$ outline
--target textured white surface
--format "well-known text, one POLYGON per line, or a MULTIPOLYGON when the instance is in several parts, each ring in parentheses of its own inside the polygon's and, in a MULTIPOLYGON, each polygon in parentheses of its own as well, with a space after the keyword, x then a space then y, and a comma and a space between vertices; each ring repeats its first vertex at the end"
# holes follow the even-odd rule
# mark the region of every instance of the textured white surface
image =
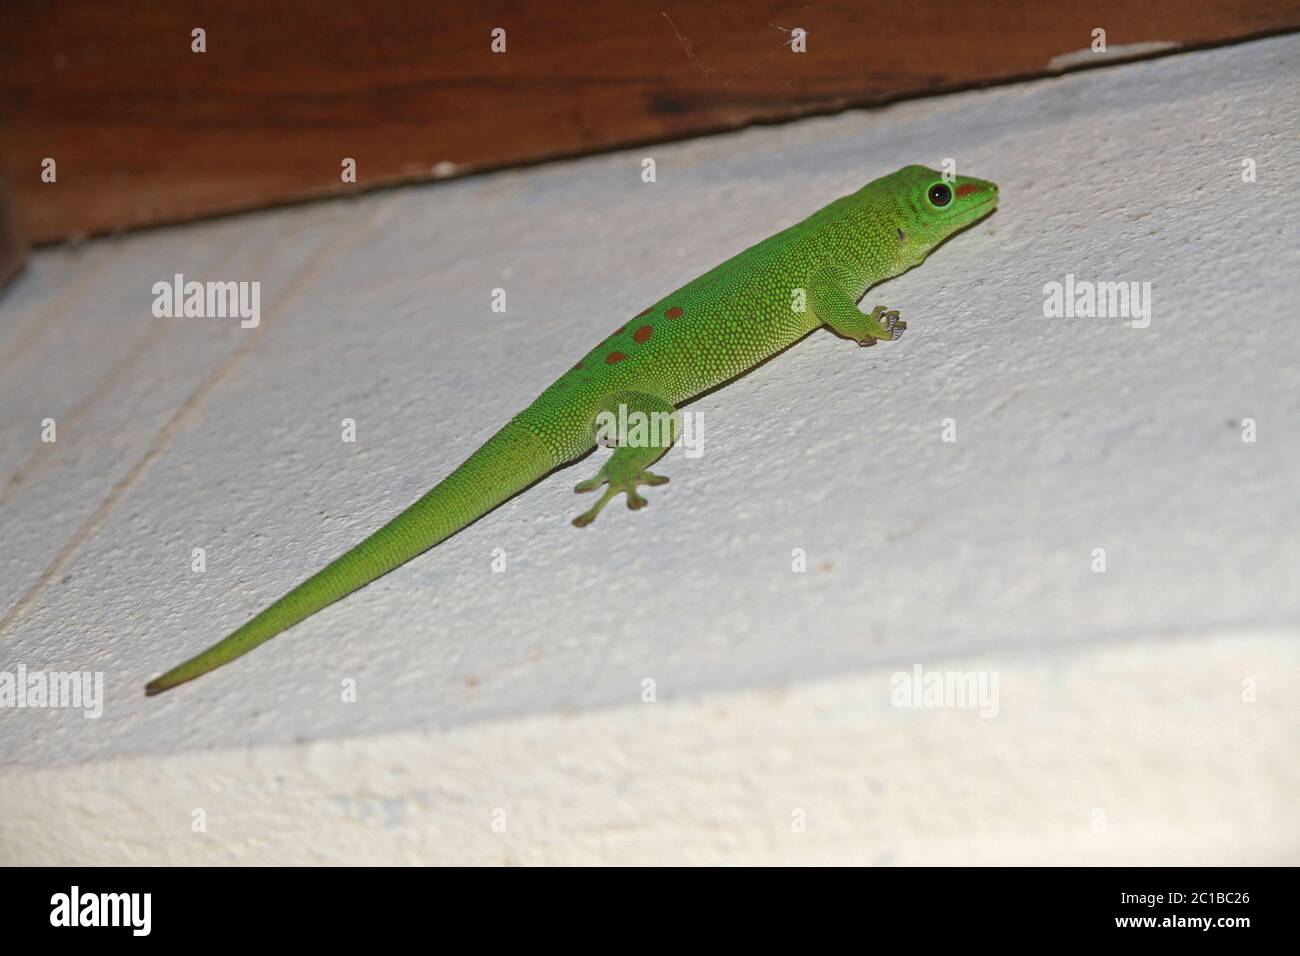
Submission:
POLYGON ((1033 83, 467 180, 188 226, 40 254, 0 306, 0 669, 103 670, 106 713, 0 709, 0 859, 289 861, 332 858, 317 845, 353 832, 349 859, 583 860, 628 858, 785 859, 851 855, 880 860, 1025 858, 1091 835, 1091 810, 1135 803, 1156 858, 1201 839, 1213 859, 1298 861, 1295 625, 1300 609, 1300 252, 1296 241, 1300 38, 1286 37, 1033 83), (1001 210, 865 300, 898 306, 911 326, 903 340, 863 351, 824 332, 692 407, 706 422, 703 457, 669 456, 646 512, 611 508, 586 532, 568 526, 592 461, 550 478, 440 547, 218 673, 152 701, 140 693, 147 678, 212 642, 418 496, 613 326, 721 259, 900 164, 944 160, 1001 185, 1001 210), (937 668, 970 654, 1005 674, 1001 716, 961 731, 964 787, 934 800, 881 799, 862 767, 882 757, 909 793, 944 771, 949 742, 934 727, 974 716, 961 710, 895 730, 886 675, 917 662, 937 668), (152 284, 179 271, 188 278, 262 281, 263 325, 151 318, 152 284), (1042 316, 1043 284, 1066 277, 1152 283, 1152 326, 1042 316), (484 843, 470 821, 491 822, 494 780, 514 787, 537 820, 505 845, 484 843), (763 834, 812 801, 839 823, 788 855, 763 834), (1061 804, 1059 728, 1092 741, 1077 772, 1103 794, 1061 804), (713 734, 693 710, 711 701, 784 734, 713 734), (618 781, 666 766, 687 794, 671 801, 627 794, 618 781), (358 808, 412 791, 426 801, 394 825, 358 826, 358 808), (765 791, 766 767, 797 752, 791 775, 817 783, 802 804, 765 791), (1125 736, 1090 727, 1127 715, 1140 721, 1144 744, 1131 762, 1105 748, 1125 736), (241 823, 191 842, 189 808, 217 803, 241 823), (588 831, 577 802, 594 793, 607 814, 588 831), (850 700, 873 717, 820 730, 850 700), (639 182, 642 155, 658 160, 658 183, 639 182), (60 422, 57 444, 38 443, 44 417, 60 422), (1032 795, 1030 811, 998 796, 1019 786, 1032 795), (755 800, 769 801, 780 822, 752 819, 755 800), (340 419, 356 419, 358 443, 340 442, 340 419), (207 549, 207 573, 190 572, 192 547, 207 549), (489 311, 494 287, 507 289, 509 312, 489 311), (1095 547, 1107 548, 1108 573, 1089 570, 1095 547), (1258 442, 1241 442, 1241 418, 1258 422, 1258 442), (1228 728, 1205 753, 1193 734, 1228 728), (956 419, 958 442, 940 442, 942 419, 956 419), (1240 181, 1244 157, 1258 162, 1259 182, 1240 181), (1133 680, 1158 707, 1133 709, 1133 680), (1242 680, 1258 682, 1258 702, 1242 704, 1242 680), (794 548, 807 551, 808 572, 791 573, 794 548), (340 703, 341 681, 351 678, 359 701, 340 703), (318 810, 285 829, 293 805, 318 810), (640 703, 649 677, 663 705, 640 703), (553 733, 566 747, 529 746, 553 733))
POLYGON ((993 655, 948 662, 962 670, 999 668, 1001 707, 995 720, 968 710, 915 710, 890 707, 890 669, 763 690, 704 694, 683 700, 468 724, 462 727, 120 760, 14 774, 0 795, 0 849, 16 860, 50 863, 296 864, 447 863, 857 863, 890 864, 1038 862, 1092 864, 1295 862, 1294 800, 1300 767, 1295 760, 1259 760, 1260 754, 1293 754, 1300 703, 1273 675, 1295 670, 1290 637, 1237 631, 1219 638, 993 655), (1260 703, 1242 704, 1236 676, 1244 665, 1262 680, 1260 703), (190 830, 194 810, 204 811, 206 832, 190 830))

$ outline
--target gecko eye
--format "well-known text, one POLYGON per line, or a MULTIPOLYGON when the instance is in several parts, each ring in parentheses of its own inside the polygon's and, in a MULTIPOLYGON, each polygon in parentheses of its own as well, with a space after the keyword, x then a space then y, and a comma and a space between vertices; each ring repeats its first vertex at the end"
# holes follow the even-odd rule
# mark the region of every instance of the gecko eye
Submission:
POLYGON ((944 183, 938 183, 930 187, 927 196, 928 200, 937 208, 944 208, 951 202, 952 196, 951 189, 944 183))

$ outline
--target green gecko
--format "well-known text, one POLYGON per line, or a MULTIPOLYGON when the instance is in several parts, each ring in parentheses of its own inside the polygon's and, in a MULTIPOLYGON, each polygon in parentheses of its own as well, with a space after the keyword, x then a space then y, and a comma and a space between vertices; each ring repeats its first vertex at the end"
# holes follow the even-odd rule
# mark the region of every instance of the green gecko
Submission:
POLYGON ((998 204, 997 185, 970 177, 945 178, 924 166, 912 165, 876 180, 738 254, 633 316, 595 347, 436 486, 395 518, 210 648, 147 684, 146 695, 160 693, 223 665, 433 547, 560 466, 572 463, 607 441, 609 416, 666 422, 668 427, 653 429, 654 439, 620 442, 594 477, 575 486, 578 493, 606 489, 591 508, 572 522, 579 527, 589 525, 612 498, 621 493, 632 510, 647 504, 637 487, 660 485, 669 480, 647 470, 673 445, 679 424, 677 406, 742 375, 823 325, 864 347, 898 338, 906 327, 898 312, 879 305, 866 315, 856 305, 869 287, 918 265, 946 238, 990 214, 998 204))

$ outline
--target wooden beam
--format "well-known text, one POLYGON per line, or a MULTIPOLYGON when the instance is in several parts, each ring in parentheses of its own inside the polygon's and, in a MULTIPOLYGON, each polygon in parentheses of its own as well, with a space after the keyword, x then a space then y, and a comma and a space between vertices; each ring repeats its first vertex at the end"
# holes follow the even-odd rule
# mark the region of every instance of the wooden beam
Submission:
POLYGON ((1186 0, 1043 3, 1038 0, 991 0, 982 4, 924 0, 834 0, 816 5, 758 0, 548 3, 373 0, 364 3, 233 0, 181 4, 120 0, 10 0, 0 8, 0 174, 8 178, 22 231, 36 244, 388 185, 659 141, 922 94, 1037 75, 1101 60, 1089 54, 1057 59, 1090 46, 1094 28, 1104 28, 1109 47, 1139 44, 1206 45, 1300 27, 1300 0, 1257 0, 1217 6, 1186 0), (341 182, 341 163, 356 159, 358 183, 341 182), (793 29, 807 31, 807 53, 790 49, 793 29), (506 53, 491 51, 492 29, 506 30, 506 53), (206 31, 206 53, 192 52, 192 30, 206 31), (41 182, 43 160, 56 161, 56 182, 41 182))
POLYGON ((17 218, 9 192, 0 181, 0 287, 4 286, 22 269, 26 255, 26 246, 18 227, 17 218))

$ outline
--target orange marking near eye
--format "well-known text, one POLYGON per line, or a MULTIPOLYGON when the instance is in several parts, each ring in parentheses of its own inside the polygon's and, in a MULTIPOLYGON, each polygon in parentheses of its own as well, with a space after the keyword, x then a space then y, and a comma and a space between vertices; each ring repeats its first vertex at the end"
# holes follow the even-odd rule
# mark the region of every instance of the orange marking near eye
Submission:
POLYGON ((652 326, 648 325, 644 325, 634 332, 633 337, 634 341, 638 343, 642 343, 650 339, 653 332, 652 326))
POLYGON ((957 198, 979 191, 979 187, 970 184, 966 184, 957 188, 955 194, 957 198))
POLYGON ((674 306, 668 309, 665 314, 666 318, 671 319, 675 319, 681 316, 684 311, 682 308, 674 306))
POLYGON ((609 353, 606 358, 606 364, 612 365, 625 359, 626 355, 617 351, 609 353))

